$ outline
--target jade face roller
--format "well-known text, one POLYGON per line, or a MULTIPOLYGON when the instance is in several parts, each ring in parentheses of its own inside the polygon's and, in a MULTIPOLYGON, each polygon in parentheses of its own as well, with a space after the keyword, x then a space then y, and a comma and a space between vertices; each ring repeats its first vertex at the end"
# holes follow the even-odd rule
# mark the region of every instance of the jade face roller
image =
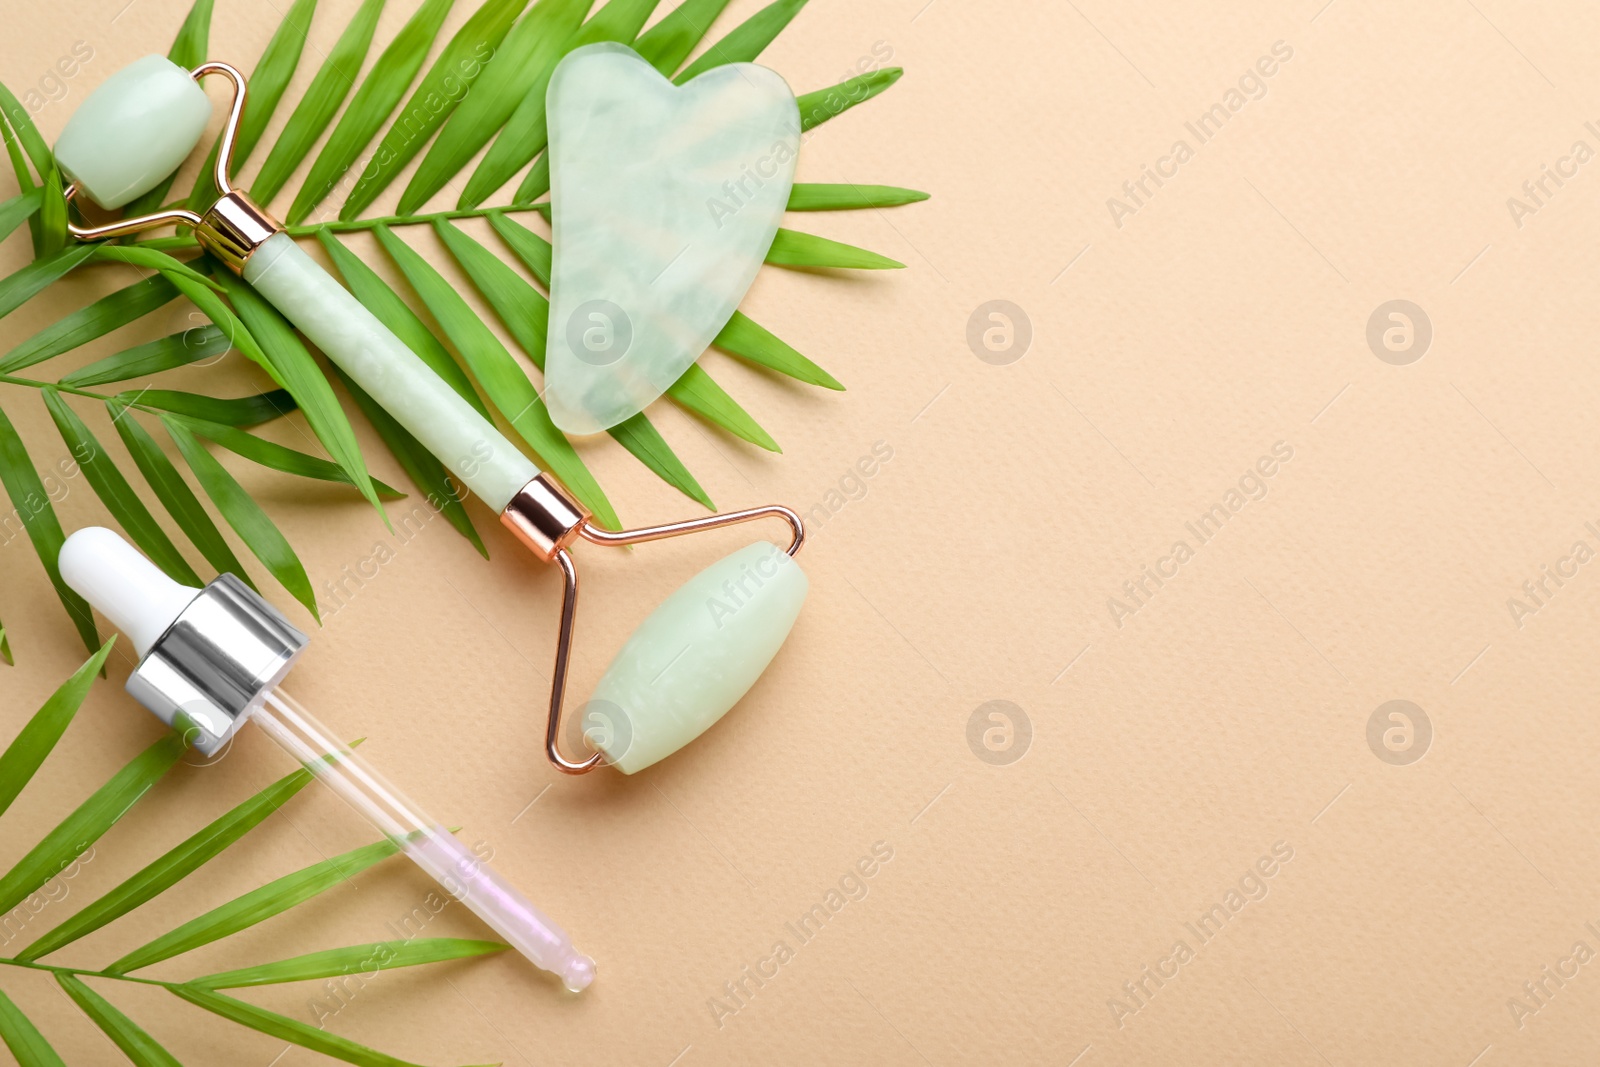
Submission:
POLYGON ((278 686, 307 646, 307 637, 234 575, 225 574, 200 590, 173 581, 112 530, 90 526, 66 539, 58 558, 63 579, 130 639, 141 658, 125 686, 129 693, 204 755, 215 755, 248 720, 260 728, 367 819, 411 859, 534 964, 559 976, 570 991, 582 991, 595 978, 595 961, 577 952, 566 933, 436 821, 427 815, 278 686))
POLYGON ((808 581, 792 559, 804 540, 804 527, 795 511, 776 505, 625 531, 606 531, 552 476, 542 472, 294 243, 281 225, 228 181, 232 145, 247 91, 244 76, 226 63, 207 62, 189 72, 154 54, 114 73, 79 106, 56 144, 57 162, 70 179, 69 200, 81 192, 108 209, 126 204, 176 168, 197 143, 210 114, 210 101, 195 82, 208 74, 224 75, 236 90, 216 161, 215 181, 223 196, 204 216, 179 208, 94 227, 68 226, 79 240, 104 240, 175 222, 192 227, 200 245, 245 279, 435 455, 456 477, 493 509, 524 546, 563 572, 564 587, 546 733, 546 751, 552 764, 565 773, 583 774, 605 761, 630 774, 672 753, 718 720, 756 681, 789 633, 806 595, 808 581), (562 754, 559 743, 566 679, 574 630, 578 577, 569 548, 579 539, 611 547, 657 540, 767 517, 783 519, 793 532, 786 550, 762 541, 732 554, 693 577, 640 626, 603 676, 588 707, 602 729, 586 735, 597 751, 577 761, 562 754))

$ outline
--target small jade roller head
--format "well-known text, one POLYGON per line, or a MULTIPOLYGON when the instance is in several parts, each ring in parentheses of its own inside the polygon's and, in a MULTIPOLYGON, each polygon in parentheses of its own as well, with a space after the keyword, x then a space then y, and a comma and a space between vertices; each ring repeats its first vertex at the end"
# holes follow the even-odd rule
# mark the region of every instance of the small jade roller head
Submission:
POLYGON ((180 165, 195 148, 212 115, 212 103, 190 73, 160 55, 148 55, 113 73, 78 106, 56 143, 55 156, 64 174, 95 202, 108 210, 120 207, 153 188, 180 165))
POLYGON ((224 62, 205 62, 187 71, 161 56, 149 55, 113 73, 78 106, 56 143, 55 157, 70 183, 63 192, 70 203, 83 194, 106 210, 122 207, 155 187, 178 168, 197 145, 211 117, 213 106, 197 80, 212 74, 222 75, 233 85, 233 100, 216 156, 212 180, 220 197, 204 214, 177 206, 96 226, 82 225, 69 219, 67 230, 79 240, 100 240, 173 224, 193 226, 198 243, 231 269, 241 272, 252 253, 283 227, 230 182, 233 145, 245 103, 246 83, 242 74, 224 62))

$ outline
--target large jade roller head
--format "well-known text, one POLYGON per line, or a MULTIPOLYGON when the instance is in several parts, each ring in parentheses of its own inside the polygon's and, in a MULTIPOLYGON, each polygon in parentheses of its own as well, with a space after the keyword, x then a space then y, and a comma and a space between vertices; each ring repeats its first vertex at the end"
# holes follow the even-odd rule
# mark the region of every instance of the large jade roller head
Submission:
POLYGON ((582 774, 606 761, 629 775, 651 765, 697 737, 730 710, 762 674, 790 632, 808 591, 808 580, 793 558, 804 542, 804 526, 794 510, 774 505, 626 531, 609 531, 592 524, 589 513, 549 476, 541 474, 511 499, 500 519, 538 558, 558 565, 564 574, 564 591, 545 744, 550 762, 568 774, 582 774), (612 661, 583 712, 584 737, 598 751, 581 761, 569 760, 559 749, 566 679, 575 622, 578 576, 569 548, 578 539, 604 545, 619 546, 674 537, 764 518, 779 518, 789 525, 792 537, 786 549, 765 541, 753 543, 706 568, 679 588, 642 623, 612 661))
POLYGON ((157 184, 193 150, 210 117, 210 103, 195 81, 219 73, 234 84, 234 99, 220 142, 214 177, 221 198, 203 216, 182 207, 93 227, 68 224, 76 239, 94 241, 177 223, 192 227, 200 245, 245 280, 423 444, 540 559, 559 566, 566 578, 545 739, 548 758, 560 771, 580 775, 606 762, 631 774, 676 751, 720 719, 754 684, 786 638, 805 598, 808 582, 793 558, 805 538, 798 514, 776 505, 628 531, 607 531, 554 479, 540 470, 298 246, 279 223, 230 184, 232 145, 247 91, 244 77, 227 63, 207 62, 187 72, 159 56, 149 56, 114 74, 82 104, 57 142, 56 155, 70 179, 69 200, 81 192, 106 208, 121 206, 157 184), (559 742, 577 599, 577 572, 569 548, 579 539, 612 547, 666 538, 763 518, 780 518, 791 528, 787 548, 759 541, 708 567, 665 601, 622 648, 584 709, 585 739, 597 750, 576 761, 563 754, 559 742))

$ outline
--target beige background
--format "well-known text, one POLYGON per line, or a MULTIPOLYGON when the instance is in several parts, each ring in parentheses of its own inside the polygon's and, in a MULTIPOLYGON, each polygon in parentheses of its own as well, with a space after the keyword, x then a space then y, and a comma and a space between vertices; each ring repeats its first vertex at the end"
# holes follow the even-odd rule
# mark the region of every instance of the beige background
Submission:
MULTIPOLYGON (((1506 201, 1581 140, 1598 150, 1600 17, 1583 5, 1484 0, 1159 4, 815 0, 765 58, 800 91, 830 85, 885 47, 908 74, 883 98, 820 129, 803 150, 801 179, 910 184, 935 198, 894 212, 801 216, 794 225, 899 257, 907 271, 849 278, 764 270, 745 306, 850 386, 841 396, 791 386, 711 354, 717 373, 787 449, 769 457, 657 406, 660 427, 721 505, 823 502, 879 440, 894 453, 802 554, 814 592, 786 651, 740 709, 688 751, 636 778, 560 779, 539 752, 557 586, 478 511, 496 558, 485 564, 443 523, 430 524, 327 620, 292 689, 444 819, 464 824, 602 966, 594 989, 570 1000, 515 958, 380 976, 329 1027, 427 1063, 958 1063, 1551 1064, 1589 1062, 1600 1044, 1600 963, 1590 962, 1519 1023, 1507 1002, 1583 943, 1600 951, 1593 697, 1600 564, 1588 563, 1519 627, 1506 602, 1580 540, 1600 551, 1600 465, 1593 443, 1600 164, 1590 163, 1518 226, 1506 201), (1394 298, 1421 305, 1434 336, 1421 360, 1393 366, 1368 349, 1368 316, 1394 298), (1433 731, 1424 759, 1400 766, 1368 747, 1368 719, 1395 698, 1420 705, 1433 731), (975 308, 1002 298, 1031 322, 1032 346, 1005 366, 978 359, 965 338, 975 308), (968 720, 989 700, 1014 701, 1032 725, 1024 758, 997 767, 968 745, 968 720), (786 930, 878 842, 894 854, 810 944, 786 930), (1281 441, 1293 455, 1206 545, 1185 529, 1281 441), (1278 43, 1293 55, 1207 144, 1185 130, 1278 43), (1118 227, 1106 202, 1181 139, 1194 155, 1118 227), (1194 556, 1119 627, 1107 603, 1181 539, 1194 556), (719 1021, 710 1001, 784 939, 796 953, 753 997, 719 1021), (1243 881, 1267 889, 1204 945, 1187 927, 1243 881), (1148 999, 1124 992, 1181 939, 1193 956, 1148 999), (1245 877, 1275 847, 1293 857, 1259 883, 1245 877)), ((37 120, 52 138, 82 95, 125 61, 168 47, 183 0, 7 3, 0 72, 21 93, 81 38, 96 56, 37 120)), ((62 955, 95 964, 259 882, 369 838, 333 799, 305 794, 214 869, 62 955)), ((215 768, 179 772, 104 840, 51 924, 286 766, 258 737, 215 768)), ((418 874, 391 865, 295 913, 156 971, 174 977, 375 938, 426 894, 418 874)), ((129 665, 118 659, 50 764, 0 827, 0 856, 12 858, 157 732, 118 689, 129 665)), ((623 553, 581 552, 588 580, 576 675, 589 682, 646 608, 719 550, 707 538, 623 553)), ((27 544, 0 549, 0 605, 20 662, 0 675, 6 735, 82 657, 27 544)), ((231 463, 279 516, 320 587, 394 541, 358 501, 231 463)), ((188 1063, 268 1064, 282 1049, 149 989, 108 990, 188 1063)), ((76 1064, 118 1056, 41 975, 0 979, 76 1064)), ((585 448, 627 520, 650 522, 693 510, 612 445, 585 448)), ((213 54, 253 63, 277 18, 274 7, 221 0, 213 54)), ((5 320, 4 347, 127 276, 100 270, 5 320)), ((35 395, 7 388, 0 397, 45 465, 64 453, 35 395)), ((237 356, 188 380, 230 393, 260 384, 237 356)), ((315 988, 286 986, 246 995, 309 1022, 315 988)), ((311 41, 325 52, 355 0, 323 0, 311 41)), ((68 527, 104 518, 80 483, 61 507, 68 527)), ((454 907, 429 932, 483 933, 454 907)), ((379 32, 387 40, 412 4, 393 2, 379 32)), ((27 259, 25 237, 0 251, 8 271, 27 259)), ((118 347, 118 338, 61 361, 61 370, 118 347)), ((380 476, 404 478, 366 438, 380 476)), ((758 6, 735 0, 719 33, 758 6)), ((443 263, 427 233, 406 235, 443 263)))

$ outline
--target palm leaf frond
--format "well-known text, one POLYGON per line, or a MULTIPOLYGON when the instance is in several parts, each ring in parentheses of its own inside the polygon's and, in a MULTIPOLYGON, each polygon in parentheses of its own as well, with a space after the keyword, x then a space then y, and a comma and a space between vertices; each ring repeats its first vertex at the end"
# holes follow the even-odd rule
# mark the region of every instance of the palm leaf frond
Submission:
POLYGON ((276 811, 311 781, 311 771, 301 768, 243 802, 155 860, 19 952, 15 958, 24 961, 34 961, 69 944, 139 907, 203 866, 276 811))
POLYGON ((392 841, 381 841, 352 850, 279 878, 211 910, 187 922, 116 960, 105 969, 110 973, 121 974, 141 969, 229 936, 283 912, 351 879, 375 864, 396 854, 400 847, 392 841))
POLYGON ((363 0, 362 5, 343 31, 283 129, 251 187, 251 197, 263 204, 270 202, 285 185, 329 125, 354 84, 351 72, 360 71, 372 41, 386 0, 363 0))
POLYGON ((41 766, 77 713, 112 649, 116 639, 113 635, 98 651, 55 691, 29 720, 0 756, 0 816, 4 813, 41 766))
POLYGON ((106 401, 113 424, 148 485, 171 517, 211 566, 219 573, 231 573, 255 589, 254 582, 190 487, 154 438, 138 422, 126 406, 118 406, 115 401, 106 401))
POLYGON ((610 0, 607 4, 567 37, 551 60, 534 81, 469 180, 458 202, 458 208, 474 208, 503 185, 545 148, 548 136, 546 93, 555 66, 566 53, 588 44, 604 42, 629 43, 637 36, 659 0, 610 0))
POLYGON ((106 832, 169 770, 186 749, 182 739, 170 732, 152 744, 127 764, 64 819, 0 878, 0 913, 8 912, 74 861, 106 832))
POLYGON ((45 388, 43 395, 47 409, 69 449, 79 460, 79 466, 92 488, 136 546, 170 577, 179 582, 194 587, 204 584, 159 525, 83 420, 70 408, 55 388, 45 388))
POLYGON ((161 417, 164 426, 210 499, 233 530, 280 584, 316 618, 318 614, 314 593, 303 565, 285 537, 262 508, 215 457, 199 441, 179 417, 169 414, 161 417))
POLYGON ((292 225, 300 222, 322 201, 351 166, 393 110, 423 62, 454 0, 425 0, 375 62, 316 160, 285 218, 292 225))
MULTIPOLYGON (((308 158, 312 163, 286 211, 292 236, 315 235, 357 298, 481 413, 500 419, 609 526, 618 519, 585 461, 551 422, 539 395, 549 311, 550 244, 510 214, 534 209, 548 217, 549 202, 528 203, 548 190, 546 88, 561 57, 594 41, 629 43, 658 71, 681 84, 722 64, 756 60, 805 8, 805 0, 774 0, 725 32, 717 26, 728 0, 680 0, 647 28, 660 0, 473 0, 457 30, 442 32, 456 0, 421 0, 394 35, 376 40, 385 0, 363 0, 297 100, 290 92, 318 6, 315 0, 293 0, 256 62, 229 173, 239 175, 280 107, 293 108, 249 186, 256 201, 272 202, 308 158), (370 230, 406 282, 404 295, 341 243, 340 234, 370 230), (432 223, 450 256, 446 273, 398 237, 398 227, 432 223), (456 182, 463 186, 456 210, 418 215, 423 203, 456 182), (363 215, 406 172, 396 216, 363 215), (484 217, 506 247, 492 247, 456 220, 484 217), (481 294, 490 311, 483 317, 458 294, 463 281, 481 294), (501 207, 478 206, 509 183, 517 187, 501 207), (525 364, 497 338, 492 318, 522 351, 525 364)), ((101 403, 160 509, 103 457, 84 469, 114 519, 176 574, 187 551, 150 517, 163 509, 209 567, 242 570, 221 528, 224 523, 294 596, 313 611, 310 581, 288 540, 207 447, 217 445, 281 475, 350 484, 388 521, 380 502, 400 494, 372 478, 334 378, 435 512, 485 554, 459 486, 436 458, 308 345, 246 282, 214 267, 189 231, 132 243, 65 244, 66 208, 54 159, 24 109, 0 86, 0 127, 19 191, 0 205, 0 238, 27 222, 35 245, 35 262, 0 280, 0 316, 54 288, 56 282, 100 262, 147 273, 65 316, 0 355, 0 383, 40 390, 63 436, 99 456, 96 430, 67 405, 75 394, 101 403), (17 373, 144 320, 181 295, 210 324, 133 345, 45 382, 17 373), (255 395, 218 397, 201 390, 155 388, 149 377, 216 358, 233 348, 258 365, 270 383, 255 395), (321 449, 289 449, 245 430, 298 411, 291 424, 321 449), (171 441, 157 441, 139 419, 160 417, 171 441), (113 396, 93 391, 116 382, 129 384, 113 396)), ((822 388, 842 389, 839 379, 748 315, 737 313, 711 345, 766 371, 822 388)), ((694 365, 665 392, 667 398, 717 429, 763 450, 780 451, 775 438, 702 367, 694 365)), ((902 264, 868 249, 784 228, 772 242, 768 263, 805 270, 890 269, 902 264)), ((646 413, 611 429, 610 436, 662 480, 707 508, 711 497, 646 413)), ((0 429, 0 473, 49 575, 59 539, 49 501, 23 510, 38 475, 15 468, 27 454, 8 426, 0 429)), ((788 204, 794 211, 882 210, 926 199, 918 190, 877 184, 799 183, 788 204)), ((887 67, 799 97, 802 126, 808 131, 870 100, 898 81, 901 69, 887 67)), ((195 0, 167 54, 190 68, 208 57, 213 0, 195 0)), ((187 200, 196 211, 208 205, 218 139, 187 200)), ((93 620, 56 581, 88 647, 94 647, 93 620)), ((146 211, 166 198, 170 180, 126 210, 146 211)), ((409 525, 432 517, 413 506, 409 525)))
POLYGON ((64 1063, 41 1033, 21 1010, 4 993, 0 991, 0 1037, 17 1060, 19 1067, 65 1067, 64 1063))
POLYGON ((275 962, 193 978, 187 984, 213 990, 304 981, 391 969, 493 954, 505 951, 508 946, 499 942, 456 938, 415 938, 408 941, 377 942, 310 953, 275 962))
MULTIPOLYGON (((21 523, 50 581, 85 645, 92 652, 99 648, 100 642, 89 605, 62 580, 58 564, 59 552, 65 536, 48 492, 11 420, 0 407, 0 484, 4 485, 13 506, 12 517, 21 523)), ((10 520, 5 525, 10 536, 10 520)))
POLYGON ((508 120, 534 86, 560 56, 562 43, 580 24, 594 0, 539 0, 509 31, 495 57, 494 75, 484 79, 461 101, 430 148, 400 198, 398 210, 401 215, 412 215, 451 180, 508 120))
MULTIPOLYGON (((384 840, 285 876, 171 930, 105 968, 60 965, 41 961, 134 911, 199 872, 294 797, 314 776, 305 766, 268 785, 154 859, 14 955, 0 955, 0 967, 49 973, 80 1011, 135 1064, 168 1067, 179 1062, 159 1040, 91 984, 156 986, 233 1022, 357 1064, 395 1065, 406 1062, 361 1044, 217 993, 215 989, 264 985, 486 957, 508 947, 494 941, 445 937, 345 946, 198 976, 182 982, 131 976, 126 972, 164 960, 238 931, 316 897, 398 850, 398 843, 384 840)), ((67 867, 133 808, 136 801, 166 775, 187 747, 177 733, 168 732, 98 789, 0 879, 0 911, 8 911, 52 877, 76 877, 67 867)), ((0 756, 0 815, 41 766, 83 702, 113 646, 109 641, 44 703, 0 756)), ((0 992, 0 1038, 24 1067, 58 1067, 62 1062, 42 1033, 14 1002, 0 992)))
POLYGON ((339 212, 340 220, 358 217, 432 137, 495 59, 497 49, 528 0, 486 0, 444 47, 373 154, 372 161, 360 175, 339 212))
POLYGON ((224 1018, 259 1032, 362 1067, 419 1067, 415 1062, 398 1058, 283 1015, 213 991, 195 986, 172 985, 167 988, 176 996, 224 1018))

